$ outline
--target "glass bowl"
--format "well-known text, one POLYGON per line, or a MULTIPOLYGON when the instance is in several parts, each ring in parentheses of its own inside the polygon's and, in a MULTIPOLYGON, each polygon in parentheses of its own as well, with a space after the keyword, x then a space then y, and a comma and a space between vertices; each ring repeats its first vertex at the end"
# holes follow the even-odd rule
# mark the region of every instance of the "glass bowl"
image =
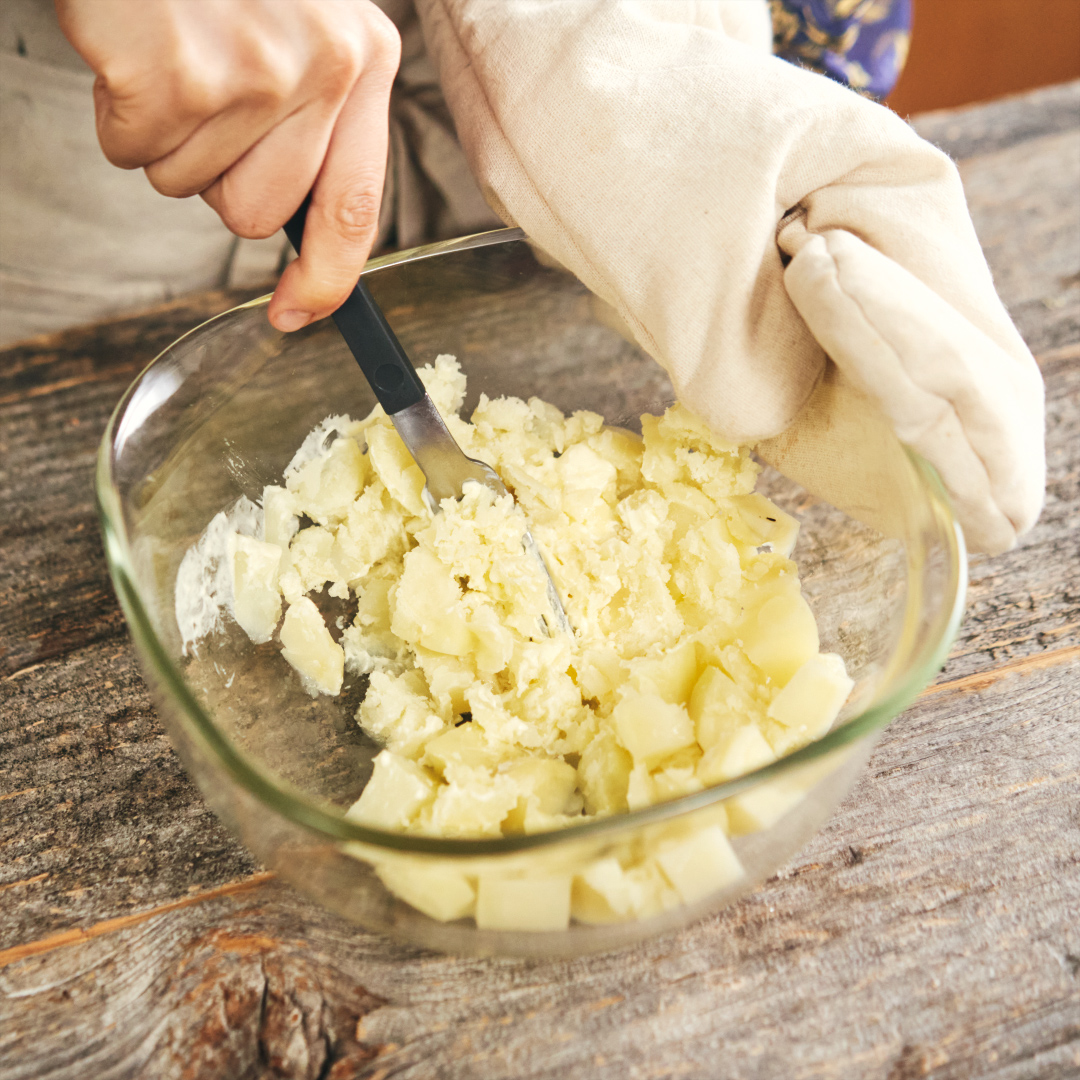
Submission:
MULTIPOLYGON (((934 470, 893 443, 875 465, 888 490, 887 535, 849 517, 770 468, 764 469, 758 489, 802 522, 794 557, 819 628, 822 650, 841 654, 856 687, 829 734, 766 767, 672 801, 550 832, 471 840, 408 835, 365 827, 343 816, 370 777, 376 748, 353 720, 367 680, 353 678, 339 698, 306 696, 272 642, 256 646, 233 624, 194 656, 184 656, 174 612, 174 586, 180 561, 216 513, 276 482, 308 432, 329 414, 367 415, 375 400, 330 319, 285 336, 269 326, 264 297, 222 314, 181 337, 141 372, 115 410, 100 446, 96 488, 107 559, 148 683, 175 748, 212 807, 262 862, 320 903, 365 927, 438 950, 483 955, 570 955, 616 948, 684 924, 739 897, 776 870, 814 833, 855 781, 879 730, 911 702, 942 664, 962 614, 966 567, 962 539, 934 470), (691 866, 695 880, 649 919, 592 918, 578 891, 591 873, 641 852, 665 852, 691 866), (577 918, 554 912, 552 929, 480 929, 471 917, 452 918, 454 892, 486 875, 538 897, 550 888, 564 898, 571 879, 577 918), (728 833, 738 863, 687 857, 681 843, 720 828, 728 833)), ((480 392, 542 398, 565 410, 592 409, 611 423, 634 428, 642 412, 659 412, 674 400, 670 382, 656 363, 612 328, 614 322, 576 279, 539 261, 520 230, 508 229, 396 254, 369 262, 364 277, 417 367, 441 353, 455 353, 469 378, 468 415, 480 392)))

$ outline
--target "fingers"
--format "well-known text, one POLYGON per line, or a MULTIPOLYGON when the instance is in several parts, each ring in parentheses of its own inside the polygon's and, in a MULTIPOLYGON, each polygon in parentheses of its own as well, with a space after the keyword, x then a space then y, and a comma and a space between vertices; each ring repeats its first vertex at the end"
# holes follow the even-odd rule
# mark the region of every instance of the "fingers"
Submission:
MULTIPOLYGON (((269 319, 278 329, 292 331, 335 311, 354 287, 376 237, 387 158, 389 93, 394 71, 366 68, 340 112, 321 169, 313 187, 300 258, 291 263, 283 275, 269 307, 269 319)), ((292 209, 301 202, 304 192, 300 192, 292 209)))
MULTIPOLYGON (((168 197, 183 198, 202 193, 231 168, 238 164, 249 151, 288 118, 283 112, 289 102, 250 98, 204 121, 176 148, 145 166, 146 175, 156 190, 168 197)), ((293 125, 302 142, 325 145, 329 133, 320 129, 311 135, 293 125)))
MULTIPOLYGON (((265 191, 289 186, 292 173, 306 173, 307 191, 325 153, 333 123, 360 74, 364 58, 360 45, 343 35, 332 42, 324 42, 317 52, 318 63, 300 74, 287 62, 265 63, 246 78, 243 91, 230 94, 231 106, 208 118, 183 144, 146 167, 147 176, 158 191, 177 198, 204 192, 229 170, 238 170, 227 187, 237 193, 232 199, 217 197, 222 207, 239 215, 239 220, 251 222, 253 208, 262 222, 274 216, 266 207, 231 206, 243 193, 265 195, 265 191), (276 158, 264 150, 245 163, 245 158, 269 136, 276 158), (304 168, 315 153, 314 168, 304 168), (266 171, 260 176, 258 165, 266 171)), ((250 223, 247 228, 233 229, 241 235, 257 235, 250 223)), ((281 226, 279 221, 262 236, 281 226)), ((230 229, 234 224, 223 214, 230 229)))
POLYGON ((219 215, 227 227, 237 235, 250 238, 262 238, 273 234, 289 218, 305 195, 312 189, 326 155, 337 113, 329 113, 317 103, 299 110, 276 126, 249 150, 230 168, 201 193, 203 198, 219 215))
POLYGON ((201 42, 192 50, 181 17, 188 10, 160 0, 148 5, 139 0, 55 0, 61 30, 97 76, 93 90, 98 136, 106 157, 112 164, 128 169, 140 167, 174 150, 210 115, 205 100, 209 87, 207 60, 213 56, 213 42, 201 42))
POLYGON ((152 184, 164 194, 182 198, 200 192, 234 232, 251 238, 272 235, 295 210, 310 189, 312 195, 302 258, 288 268, 270 308, 272 322, 291 329, 336 310, 357 279, 376 235, 387 156, 389 95, 400 56, 400 40, 392 21, 369 0, 57 0, 63 30, 97 75, 94 92, 99 138, 108 160, 124 168, 144 167, 152 184))

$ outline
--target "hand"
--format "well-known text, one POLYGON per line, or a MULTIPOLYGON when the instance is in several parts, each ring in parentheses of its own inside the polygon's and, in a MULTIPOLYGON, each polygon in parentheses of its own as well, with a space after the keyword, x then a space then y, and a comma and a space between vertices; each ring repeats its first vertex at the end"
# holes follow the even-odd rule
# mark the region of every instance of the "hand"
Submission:
POLYGON ((144 168, 152 185, 162 194, 180 198, 200 194, 236 235, 252 238, 270 237, 290 217, 310 189, 313 193, 301 256, 285 270, 269 308, 270 321, 280 330, 294 330, 337 309, 357 280, 375 239, 387 159, 389 94, 400 56, 400 41, 394 24, 368 0, 55 0, 62 30, 96 74, 94 95, 99 141, 108 160, 125 169, 144 168))
POLYGON ((734 442, 774 441, 770 457, 788 476, 855 516, 900 505, 895 483, 870 490, 874 448, 888 429, 937 468, 973 550, 1006 551, 1039 517, 1045 479, 1043 382, 1038 367, 998 297, 969 215, 957 167, 894 114, 823 77, 771 56, 767 5, 736 0, 704 4, 641 0, 633 4, 515 0, 414 0, 428 50, 478 186, 502 215, 612 307, 637 341, 667 369, 677 394, 718 433, 734 442))

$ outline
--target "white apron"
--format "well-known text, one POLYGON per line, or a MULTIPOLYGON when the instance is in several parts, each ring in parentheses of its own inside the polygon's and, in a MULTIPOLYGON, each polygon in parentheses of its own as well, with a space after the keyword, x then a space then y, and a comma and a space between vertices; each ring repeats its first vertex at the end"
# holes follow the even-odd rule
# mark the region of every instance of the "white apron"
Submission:
MULTIPOLYGON (((281 234, 266 240, 237 240, 201 199, 171 200, 155 192, 141 172, 116 169, 104 157, 97 142, 92 95, 93 75, 59 30, 51 0, 0 0, 0 345, 154 304, 198 289, 271 283, 290 252, 281 234)), ((402 31, 403 61, 392 99, 389 165, 377 248, 405 247, 498 225, 471 177, 428 59, 410 0, 383 0, 381 5, 402 31)))

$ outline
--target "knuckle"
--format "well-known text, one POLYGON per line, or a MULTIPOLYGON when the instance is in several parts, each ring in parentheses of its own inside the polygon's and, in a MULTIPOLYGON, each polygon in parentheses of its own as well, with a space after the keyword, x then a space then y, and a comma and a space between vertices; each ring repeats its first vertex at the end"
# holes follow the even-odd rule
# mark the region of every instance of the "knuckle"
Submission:
POLYGON ((381 200, 374 191, 363 189, 358 189, 347 193, 335 202, 329 213, 332 226, 339 235, 348 241, 358 243, 368 240, 377 230, 381 200))
POLYGON ((170 170, 158 169, 153 165, 146 167, 144 171, 150 183, 161 195, 172 198, 186 198, 198 193, 198 189, 194 187, 181 176, 174 175, 170 170))
POLYGON ((371 38, 372 61, 379 66, 390 70, 391 74, 396 71, 401 58, 401 41, 399 32, 392 22, 384 16, 374 22, 371 38))
MULTIPOLYGON (((138 150, 116 134, 109 126, 99 124, 98 133, 99 141, 103 154, 108 162, 115 167, 126 170, 133 170, 146 165, 146 153, 138 153, 138 150)), ((155 183, 151 176, 151 184, 155 183)))
POLYGON ((192 69, 173 81, 174 91, 174 110, 177 115, 202 119, 210 118, 218 113, 224 107, 226 96, 218 80, 199 70, 192 69))
POLYGON ((319 78, 326 92, 338 96, 348 92, 359 76, 363 66, 361 53, 355 46, 353 42, 344 37, 335 36, 328 39, 319 60, 319 78))
POLYGON ((256 201, 238 196, 229 190, 228 185, 222 185, 216 207, 219 216, 228 229, 237 236, 248 239, 264 239, 272 235, 280 224, 271 221, 266 211, 261 208, 256 201))
POLYGON ((260 110, 275 110, 290 100, 295 94, 299 81, 295 65, 269 42, 257 41, 250 44, 251 55, 247 58, 247 70, 242 83, 242 93, 248 105, 260 110))

